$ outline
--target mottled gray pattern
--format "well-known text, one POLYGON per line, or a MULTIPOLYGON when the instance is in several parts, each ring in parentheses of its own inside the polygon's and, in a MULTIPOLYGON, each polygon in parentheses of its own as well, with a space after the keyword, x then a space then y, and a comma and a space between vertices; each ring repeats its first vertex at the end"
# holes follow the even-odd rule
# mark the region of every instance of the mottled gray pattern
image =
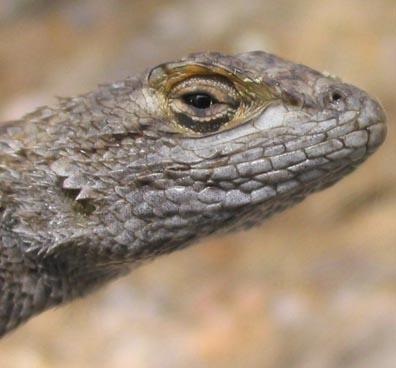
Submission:
POLYGON ((33 315, 53 306, 82 295, 104 282, 128 271, 141 261, 187 246, 194 241, 210 234, 254 226, 267 217, 300 201, 310 193, 329 186, 351 171, 383 142, 386 132, 384 112, 377 102, 355 87, 301 65, 295 64, 262 52, 254 52, 231 56, 215 53, 196 54, 170 65, 181 63, 204 66, 209 70, 228 70, 241 84, 248 83, 266 87, 272 98, 268 106, 261 106, 257 98, 257 113, 211 134, 200 134, 181 130, 165 113, 151 80, 157 78, 158 68, 79 97, 63 99, 55 106, 42 108, 12 124, 0 136, 0 336, 33 315))

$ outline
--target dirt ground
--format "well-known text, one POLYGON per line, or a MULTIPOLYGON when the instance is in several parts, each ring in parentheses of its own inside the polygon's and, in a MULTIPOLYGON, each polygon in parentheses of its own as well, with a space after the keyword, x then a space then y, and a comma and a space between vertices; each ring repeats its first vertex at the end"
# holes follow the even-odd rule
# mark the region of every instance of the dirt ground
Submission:
POLYGON ((261 49, 336 75, 371 92, 383 103, 388 115, 389 133, 386 143, 366 164, 340 183, 250 231, 207 240, 201 244, 150 263, 87 298, 43 314, 0 341, 0 368, 129 367, 139 368, 258 367, 295 368, 396 368, 396 138, 395 134, 396 94, 396 2, 392 0, 334 0, 330 2, 237 0, 166 1, 80 0, 0 0, 0 121, 19 117, 40 105, 54 102, 53 96, 68 96, 92 89, 99 83, 112 81, 193 51, 216 50, 230 53, 261 49))

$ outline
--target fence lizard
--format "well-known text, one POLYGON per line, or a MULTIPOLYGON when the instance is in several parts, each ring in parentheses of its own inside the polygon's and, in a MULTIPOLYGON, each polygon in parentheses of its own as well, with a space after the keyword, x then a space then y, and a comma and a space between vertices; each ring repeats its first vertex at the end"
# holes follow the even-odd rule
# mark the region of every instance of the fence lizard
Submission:
POLYGON ((97 286, 127 272, 141 262, 189 245, 198 239, 216 233, 250 227, 261 222, 267 217, 300 201, 309 194, 332 185, 352 170, 378 148, 386 136, 385 114, 379 104, 364 92, 335 78, 263 52, 250 52, 232 56, 216 53, 198 53, 174 62, 162 64, 135 77, 101 87, 97 90, 78 97, 61 99, 56 106, 41 108, 17 121, 5 124, 0 131, 0 335, 4 334, 32 316, 48 308, 84 295, 97 286))

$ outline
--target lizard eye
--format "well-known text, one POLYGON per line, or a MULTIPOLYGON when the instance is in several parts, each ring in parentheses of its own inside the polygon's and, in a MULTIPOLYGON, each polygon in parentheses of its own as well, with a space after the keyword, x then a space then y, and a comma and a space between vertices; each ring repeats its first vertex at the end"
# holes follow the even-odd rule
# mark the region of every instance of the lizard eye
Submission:
POLYGON ((208 108, 213 104, 218 103, 218 101, 212 96, 208 94, 202 93, 195 93, 191 94, 187 94, 183 96, 184 101, 189 105, 199 109, 204 109, 208 108))
POLYGON ((232 120, 240 104, 240 97, 238 92, 231 82, 227 78, 217 75, 203 75, 189 78, 182 81, 173 86, 169 94, 169 107, 173 114, 175 122, 185 128, 198 133, 209 133, 217 131, 225 124, 232 120))

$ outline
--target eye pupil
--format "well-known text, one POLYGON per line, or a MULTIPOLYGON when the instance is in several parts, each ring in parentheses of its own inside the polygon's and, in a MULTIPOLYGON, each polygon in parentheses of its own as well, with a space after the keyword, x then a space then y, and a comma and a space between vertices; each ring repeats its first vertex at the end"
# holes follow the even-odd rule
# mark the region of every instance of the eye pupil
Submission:
POLYGON ((197 93, 195 94, 189 94, 183 97, 184 101, 188 104, 196 108, 200 109, 204 109, 208 108, 213 104, 218 102, 211 96, 207 94, 201 93, 197 93))

